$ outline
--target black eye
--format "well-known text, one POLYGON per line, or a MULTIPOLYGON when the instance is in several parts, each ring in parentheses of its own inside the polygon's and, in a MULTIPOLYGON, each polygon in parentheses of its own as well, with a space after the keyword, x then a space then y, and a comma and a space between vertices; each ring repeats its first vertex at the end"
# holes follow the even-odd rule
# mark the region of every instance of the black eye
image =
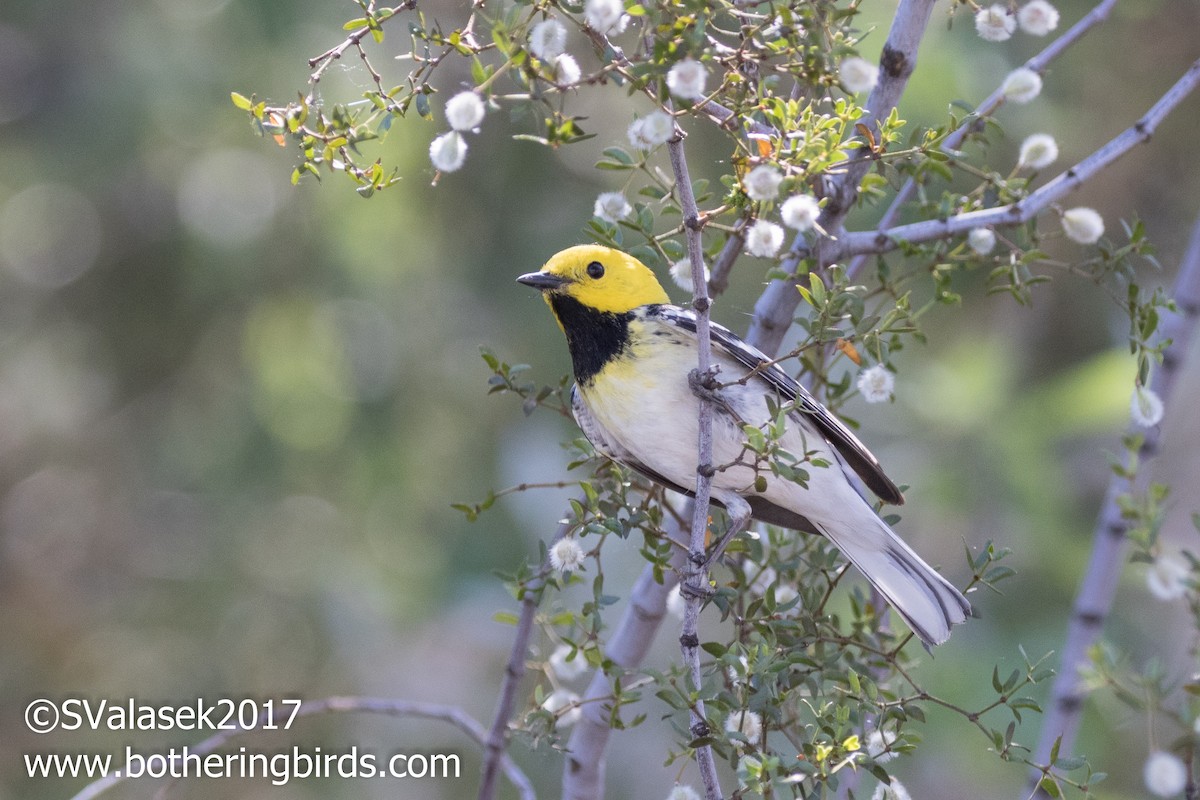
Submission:
POLYGON ((605 269, 601 263, 597 261, 589 263, 586 270, 588 276, 593 279, 599 279, 604 275, 605 269))

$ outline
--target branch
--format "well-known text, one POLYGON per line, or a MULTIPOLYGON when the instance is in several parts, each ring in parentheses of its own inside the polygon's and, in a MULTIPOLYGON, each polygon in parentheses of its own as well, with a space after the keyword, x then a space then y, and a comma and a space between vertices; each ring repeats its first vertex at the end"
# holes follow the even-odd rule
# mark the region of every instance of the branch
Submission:
MULTIPOLYGON (((373 28, 370 24, 357 29, 339 44, 329 49, 323 53, 308 60, 308 67, 315 70, 310 77, 310 83, 314 85, 319 82, 324 72, 331 63, 340 59, 349 48, 358 46, 373 28)), ((403 11, 415 8, 418 0, 406 0, 402 3, 394 7, 382 9, 376 15, 388 14, 382 21, 393 18, 403 11)), ((376 28, 383 23, 377 21, 376 28)))
MULTIPOLYGON (((563 800, 600 800, 604 796, 605 776, 605 751, 611 732, 611 705, 600 700, 612 695, 612 680, 603 668, 597 668, 579 704, 582 714, 568 742, 567 749, 568 755, 563 777, 563 800)), ((664 572, 662 583, 657 580, 654 565, 648 563, 631 591, 629 603, 605 649, 605 658, 623 670, 634 670, 640 665, 655 637, 664 617, 667 598, 677 584, 676 576, 685 568, 686 548, 678 547, 672 549, 671 570, 664 572)), ((666 534, 673 539, 680 540, 682 531, 671 516, 666 534)))
MULTIPOLYGON (((297 717, 329 713, 363 712, 402 717, 414 717, 439 720, 452 724, 478 744, 485 744, 486 732, 481 724, 458 707, 439 704, 381 698, 335 696, 312 702, 305 702, 297 712, 297 717)), ((259 730, 261 725, 270 721, 269 715, 265 713, 250 727, 241 727, 235 730, 222 731, 188 748, 189 753, 201 758, 217 751, 231 740, 245 733, 259 730)), ((517 790, 522 800, 536 800, 532 783, 507 755, 501 757, 501 765, 507 777, 517 790)), ((127 779, 129 771, 123 769, 119 775, 109 775, 86 786, 71 800, 91 800, 127 779)))
MULTIPOLYGON (((1025 63, 1023 67, 1042 75, 1051 62, 1077 42, 1093 27, 1108 18, 1116 0, 1104 0, 1100 4, 1040 52, 1025 63)), ((939 149, 949 151, 957 149, 968 135, 980 128, 984 120, 996 112, 1005 103, 1006 97, 1003 88, 996 88, 960 126, 946 137, 939 149)), ((916 181, 910 177, 903 185, 881 218, 878 228, 891 228, 900 211, 916 191, 916 181)), ((858 274, 866 260, 866 254, 861 253, 856 255, 847 267, 847 276, 851 279, 858 274)))
MULTIPOLYGON (((881 58, 880 78, 868 99, 863 123, 870 127, 871 123, 887 117, 895 107, 916 64, 919 45, 932 11, 934 0, 900 0, 881 58)), ((775 355, 791 323, 801 297, 794 287, 798 263, 811 254, 804 234, 798 234, 781 266, 791 277, 786 280, 776 279, 771 282, 755 304, 754 316, 748 334, 748 340, 768 355, 775 355)), ((858 195, 860 181, 872 162, 865 158, 854 159, 861 146, 848 155, 853 163, 840 175, 830 180, 825 193, 828 198, 819 220, 819 227, 824 231, 839 232, 858 195)), ((815 251, 820 269, 837 260, 837 255, 822 253, 824 239, 818 238, 815 251)))
MULTIPOLYGON (((492 724, 485 741, 485 757, 478 796, 478 800, 491 800, 495 797, 497 772, 507 757, 505 753, 509 724, 519 684, 526 671, 525 659, 533 629, 534 620, 545 582, 545 577, 551 568, 548 561, 542 565, 538 574, 525 585, 521 610, 513 643, 505 670, 505 675, 492 724)), ((551 541, 551 547, 570 532, 570 525, 564 521, 557 530, 551 541)))
MULTIPOLYGON (((687 568, 683 575, 685 610, 680 642, 683 656, 691 677, 692 689, 700 693, 703 683, 698 632, 699 614, 707 592, 708 574, 705 552, 712 478, 713 438, 713 405, 707 397, 699 397, 698 436, 698 464, 687 568)), ((685 157, 682 132, 678 131, 667 144, 682 210, 694 292, 693 307, 695 311, 698 355, 697 373, 701 381, 711 374, 710 302, 704 271, 704 261, 699 214, 685 157)), ((716 772, 715 758, 709 744, 696 748, 696 758, 707 800, 720 800, 722 793, 716 772)), ((709 734, 703 697, 698 696, 690 709, 690 732, 696 740, 709 734)))
POLYGON ((837 258, 866 253, 883 253, 898 248, 901 243, 918 243, 960 235, 980 226, 1010 227, 1025 223, 1074 190, 1139 144, 1149 140, 1158 126, 1200 83, 1200 60, 1196 60, 1173 86, 1136 123, 1073 167, 1063 172, 1022 200, 999 207, 968 212, 940 220, 929 220, 880 230, 851 233, 844 236, 834 249, 837 258))
MULTIPOLYGON (((1059 753, 1063 758, 1071 755, 1087 692, 1079 677, 1079 669, 1088 662, 1087 653, 1098 638, 1111 610, 1118 582, 1126 561, 1128 525, 1120 510, 1117 499, 1123 495, 1144 493, 1148 483, 1146 461, 1158 454, 1160 445, 1161 425, 1143 431, 1132 424, 1130 430, 1142 431, 1144 438, 1138 456, 1139 467, 1134 481, 1113 475, 1094 532, 1093 550, 1077 596, 1062 654, 1062 662, 1053 686, 1051 702, 1044 719, 1040 741, 1032 759, 1039 764, 1047 764, 1055 741, 1060 737, 1059 753)), ((1198 217, 1174 287, 1175 313, 1162 312, 1158 335, 1171 342, 1164 351, 1161 367, 1153 372, 1150 387, 1168 406, 1182 364, 1195 333, 1200 312, 1200 221, 1198 217)), ((1035 787, 1043 774, 1036 770, 1030 778, 1035 787)))

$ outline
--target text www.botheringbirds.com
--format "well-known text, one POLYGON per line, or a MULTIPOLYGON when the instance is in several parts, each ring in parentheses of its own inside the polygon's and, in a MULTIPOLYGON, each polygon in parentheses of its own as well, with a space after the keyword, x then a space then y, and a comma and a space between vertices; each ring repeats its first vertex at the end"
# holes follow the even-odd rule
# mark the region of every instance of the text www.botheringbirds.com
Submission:
POLYGON ((76 778, 99 779, 109 777, 118 779, 157 778, 266 778, 279 787, 292 781, 314 778, 342 778, 451 779, 460 777, 461 766, 458 754, 397 753, 382 757, 353 746, 341 752, 325 752, 321 747, 303 748, 298 746, 273 752, 253 752, 243 746, 235 751, 203 754, 193 752, 186 746, 155 753, 140 753, 127 746, 122 760, 111 754, 45 752, 23 754, 29 778, 76 778))

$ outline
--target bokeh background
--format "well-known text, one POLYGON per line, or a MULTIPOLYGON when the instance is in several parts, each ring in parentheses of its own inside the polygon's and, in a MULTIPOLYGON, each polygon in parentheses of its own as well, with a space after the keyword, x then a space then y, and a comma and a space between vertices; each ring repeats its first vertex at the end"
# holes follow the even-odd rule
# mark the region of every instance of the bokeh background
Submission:
MULTIPOLYGON (((590 165, 644 107, 618 93, 584 96, 594 140, 556 152, 508 138, 529 123, 490 113, 463 169, 432 187, 427 145, 446 126, 414 118, 395 125, 379 153, 400 167, 404 184, 365 201, 342 179, 289 185, 293 154, 253 134, 229 91, 285 102, 305 85, 307 60, 340 40, 352 3, 311 0, 4 0, 0 15, 0 798, 67 798, 85 781, 24 778, 24 752, 107 752, 196 742, 187 735, 29 734, 21 720, 26 703, 39 696, 179 702, 194 698, 359 694, 449 702, 489 721, 512 631, 492 617, 516 607, 496 575, 534 557, 561 512, 561 493, 508 497, 473 525, 449 506, 522 481, 562 479, 570 424, 545 413, 526 418, 516 400, 488 397, 481 345, 552 383, 568 368, 565 350, 539 299, 512 281, 561 247, 580 241, 597 192, 618 187, 590 165)), ((911 490, 901 531, 954 578, 967 574, 962 549, 992 540, 1015 551, 1004 596, 976 596, 984 617, 959 630, 921 672, 938 692, 968 706, 987 693, 991 670, 1058 647, 1128 403, 1132 378, 1121 311, 1091 283, 1067 277, 1038 290, 1030 308, 984 293, 979 271, 959 276, 964 305, 928 314, 929 343, 902 353, 895 404, 849 408, 882 461, 911 490)), ((1119 4, 1113 17, 1053 66, 1040 100, 1004 110, 991 161, 1006 172, 1024 135, 1044 130, 1059 138, 1065 165, 1127 128, 1195 59, 1200 5, 1181 0, 1119 4)), ((1115 233, 1119 218, 1144 218, 1164 268, 1144 278, 1168 286, 1200 205, 1199 101, 1190 98, 1153 138, 1083 189, 1077 202, 1099 208, 1115 233)), ((480 759, 459 733, 434 723, 347 717, 305 721, 291 734, 241 739, 252 749, 299 744, 462 754, 463 779, 424 782, 306 781, 275 789, 266 781, 187 781, 171 796, 250 798, 471 798, 480 759)), ((1003 45, 987 45, 940 4, 901 116, 936 125, 953 99, 975 103, 1044 42, 1022 35, 1003 45)), ((916 797, 1022 797, 1023 772, 999 763, 961 720, 933 712, 923 730, 929 745, 894 767, 916 797)), ((1194 349, 1165 425, 1165 451, 1154 472, 1176 486, 1167 538, 1194 545, 1198 370, 1194 349)), ((1139 661, 1158 656, 1179 675, 1190 673, 1184 617, 1149 597, 1135 566, 1121 592, 1109 634, 1139 661)), ((1146 719, 1104 699, 1090 705, 1081 749, 1111 775, 1100 796, 1139 796, 1146 719)), ((644 727, 614 737, 610 797, 663 798, 674 779, 655 705, 644 727)), ((746 258, 715 315, 743 331, 766 267, 746 258)), ((714 179, 725 169, 720 139, 693 123, 692 175, 714 179)), ((556 796, 561 757, 513 750, 546 797, 556 796)), ((894 3, 866 0, 864 56, 878 55, 894 3)), ((640 566, 634 548, 608 554, 606 590, 622 595, 640 566)), ((329 94, 360 92, 368 76, 349 57, 325 79, 329 94)), ((150 797, 160 784, 146 781, 114 789, 112 797, 150 797)), ((449 61, 436 84, 452 91, 469 73, 449 61)), ((462 17, 462 3, 421 4, 445 21, 462 17)), ((662 667, 676 655, 667 635, 648 662, 662 667)), ((1063 30, 1091 5, 1062 1, 1063 30)), ((1085 251, 1059 242, 1053 255, 1078 260, 1085 251)), ((570 47, 582 60, 592 55, 577 37, 570 47)), ((1034 744, 1036 719, 1017 738, 1034 744)))

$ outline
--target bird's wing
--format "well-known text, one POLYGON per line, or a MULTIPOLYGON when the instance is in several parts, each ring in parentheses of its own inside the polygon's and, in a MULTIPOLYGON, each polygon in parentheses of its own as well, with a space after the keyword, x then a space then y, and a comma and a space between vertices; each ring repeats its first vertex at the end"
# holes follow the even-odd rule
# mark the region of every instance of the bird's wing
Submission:
MULTIPOLYGON (((710 335, 714 346, 756 374, 776 391, 786 401, 795 403, 798 412, 813 425, 871 490, 883 501, 893 504, 903 504, 904 498, 897 486, 890 480, 875 457, 848 428, 811 395, 802 385, 759 350, 745 342, 725 327, 710 322, 710 335)), ((661 305, 655 309, 656 314, 665 321, 693 333, 697 330, 695 313, 675 306, 661 305)))
MULTIPOLYGON (((691 497, 695 496, 694 488, 685 488, 649 467, 616 440, 588 409, 576 386, 571 390, 572 412, 577 423, 593 446, 604 455, 632 469, 652 481, 672 490, 691 497)), ((770 524, 815 534, 819 532, 817 527, 804 516, 757 496, 746 497, 754 517, 770 524)), ((716 504, 724 506, 720 501, 713 499, 716 504)))

